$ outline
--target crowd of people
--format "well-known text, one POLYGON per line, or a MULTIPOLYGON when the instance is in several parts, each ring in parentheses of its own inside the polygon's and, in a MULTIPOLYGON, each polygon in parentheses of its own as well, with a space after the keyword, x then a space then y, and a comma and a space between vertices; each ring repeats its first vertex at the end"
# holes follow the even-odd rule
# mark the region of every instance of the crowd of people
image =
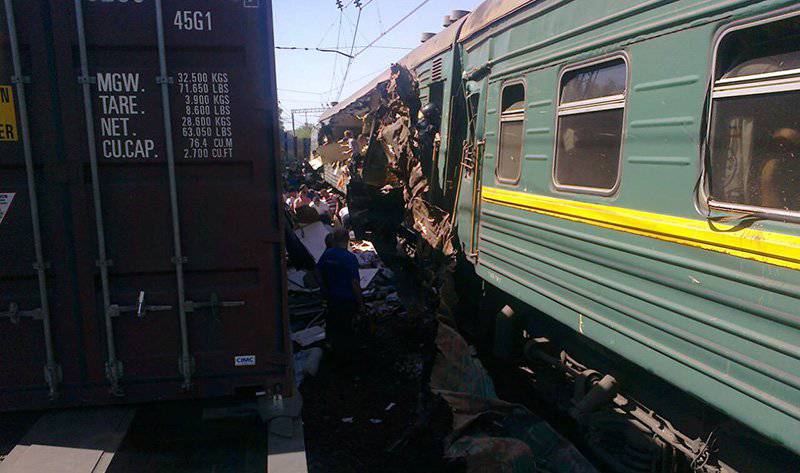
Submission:
POLYGON ((319 190, 311 189, 303 183, 298 190, 290 190, 285 195, 286 208, 292 216, 295 222, 302 224, 307 224, 320 221, 328 225, 339 223, 344 224, 348 213, 347 208, 339 197, 332 190, 324 188, 319 190))
MULTIPOLYGON (((298 169, 288 170, 284 184, 286 208, 296 223, 305 224, 320 221, 328 225, 339 225, 349 228, 349 214, 347 206, 342 197, 326 184, 321 178, 318 171, 312 169, 305 163, 301 163, 298 169)), ((355 177, 360 177, 363 169, 368 142, 366 135, 361 134, 356 138, 350 130, 345 130, 341 139, 336 142, 342 147, 342 153, 350 158, 344 162, 345 170, 342 174, 349 180, 355 177)), ((326 144, 331 142, 333 138, 323 129, 320 133, 320 144, 326 144)))

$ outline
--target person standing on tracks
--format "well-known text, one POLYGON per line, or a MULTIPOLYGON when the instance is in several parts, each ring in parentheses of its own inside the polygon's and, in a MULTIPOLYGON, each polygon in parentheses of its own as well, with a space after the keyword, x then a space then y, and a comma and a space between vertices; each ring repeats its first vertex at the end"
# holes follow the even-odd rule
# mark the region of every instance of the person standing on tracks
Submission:
POLYGON ((348 249, 350 239, 349 234, 344 228, 339 227, 326 237, 326 243, 328 247, 321 257, 317 265, 320 276, 320 284, 327 301, 327 335, 332 347, 333 354, 345 362, 353 360, 356 342, 354 328, 354 319, 356 314, 363 310, 363 303, 360 284, 359 265, 356 257, 348 249))

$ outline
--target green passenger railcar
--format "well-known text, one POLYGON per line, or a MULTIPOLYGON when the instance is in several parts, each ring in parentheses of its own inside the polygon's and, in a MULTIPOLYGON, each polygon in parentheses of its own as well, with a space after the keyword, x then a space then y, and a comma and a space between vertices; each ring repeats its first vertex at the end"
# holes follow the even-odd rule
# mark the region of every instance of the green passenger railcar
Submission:
POLYGON ((800 452, 800 134, 800 14, 794 1, 587 1, 487 2, 464 24, 460 46, 474 129, 460 188, 458 218, 460 239, 481 277, 595 341, 736 418, 796 452, 800 452), (499 20, 486 27, 479 21, 493 10, 499 20))
MULTIPOLYGON (((800 6, 796 0, 489 0, 400 61, 419 77, 423 101, 433 101, 442 105, 441 146, 434 161, 441 205, 454 207, 460 244, 481 278, 573 330, 576 337, 599 344, 793 451, 800 454, 800 6)), ((389 76, 385 74, 322 117, 324 123, 367 110, 372 90, 389 76)), ((532 316, 523 322, 534 335, 542 319, 532 316)))

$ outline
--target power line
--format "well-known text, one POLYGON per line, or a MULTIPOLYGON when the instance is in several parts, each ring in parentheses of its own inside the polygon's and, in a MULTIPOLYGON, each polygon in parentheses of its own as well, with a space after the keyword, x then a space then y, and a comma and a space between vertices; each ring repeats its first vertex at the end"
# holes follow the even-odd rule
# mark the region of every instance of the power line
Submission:
POLYGON ((377 4, 375 10, 376 10, 377 18, 381 33, 385 32, 384 31, 384 26, 382 21, 382 17, 380 12, 380 8, 377 4))
POLYGON ((323 95, 324 93, 325 92, 320 92, 310 91, 291 89, 279 88, 276 90, 284 92, 296 93, 314 95, 323 95))
MULTIPOLYGON (((346 82, 345 85, 349 85, 359 81, 368 77, 373 77, 380 73, 385 71, 388 67, 382 67, 381 69, 375 70, 346 82)), ((332 88, 327 90, 322 94, 336 90, 340 87, 336 86, 332 88)))
POLYGON ((329 26, 326 30, 319 43, 316 47, 321 47, 322 44, 325 40, 332 29, 334 25, 336 25, 337 20, 335 19, 329 26))
POLYGON ((375 71, 358 77, 348 82, 348 84, 352 84, 352 83, 370 76, 374 76, 379 73, 384 71, 389 68, 387 67, 383 67, 380 69, 375 71))
POLYGON ((360 25, 360 21, 363 10, 363 7, 359 7, 358 14, 353 35, 350 51, 350 57, 348 61, 342 81, 341 87, 339 89, 337 96, 337 101, 340 99, 342 92, 354 59, 353 53, 355 48, 355 44, 358 31, 360 25))
POLYGON ((338 49, 315 48, 303 47, 274 46, 276 50, 300 50, 322 52, 339 54, 352 59, 352 56, 343 52, 338 49))
MULTIPOLYGON (((342 17, 343 13, 340 11, 338 22, 339 22, 338 27, 337 38, 336 43, 337 41, 337 48, 340 46, 342 26, 342 17)), ((336 70, 338 63, 338 55, 334 57, 334 61, 332 69, 330 84, 333 84, 336 76, 336 70)))
MULTIPOLYGON (((404 50, 413 50, 413 47, 401 46, 376 45, 373 45, 372 48, 375 49, 383 49, 404 50)), ((337 48, 337 47, 326 46, 325 49, 348 49, 348 47, 341 47, 337 48)), ((363 44, 358 46, 355 46, 355 48, 364 48, 363 44)))
POLYGON ((371 47, 376 43, 383 37, 410 17, 431 0, 423 0, 420 4, 399 20, 382 33, 376 38, 368 45, 357 52, 358 53, 353 54, 355 58, 371 47))
MULTIPOLYGON (((359 31, 356 31, 356 26, 353 22, 349 17, 349 16, 345 14, 344 16, 347 21, 353 29, 354 31, 354 35, 357 32, 363 42, 369 41, 365 36, 364 38, 363 32, 359 31)), ((362 10, 363 9, 359 8, 359 15, 362 10)))

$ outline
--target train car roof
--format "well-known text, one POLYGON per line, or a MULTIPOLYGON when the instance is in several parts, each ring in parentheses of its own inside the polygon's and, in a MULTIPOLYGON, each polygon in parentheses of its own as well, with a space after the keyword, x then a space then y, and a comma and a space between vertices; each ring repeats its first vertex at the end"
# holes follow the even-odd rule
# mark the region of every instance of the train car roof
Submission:
POLYGON ((468 15, 459 37, 459 41, 465 41, 488 26, 524 7, 540 0, 487 0, 482 3, 472 12, 468 15))

